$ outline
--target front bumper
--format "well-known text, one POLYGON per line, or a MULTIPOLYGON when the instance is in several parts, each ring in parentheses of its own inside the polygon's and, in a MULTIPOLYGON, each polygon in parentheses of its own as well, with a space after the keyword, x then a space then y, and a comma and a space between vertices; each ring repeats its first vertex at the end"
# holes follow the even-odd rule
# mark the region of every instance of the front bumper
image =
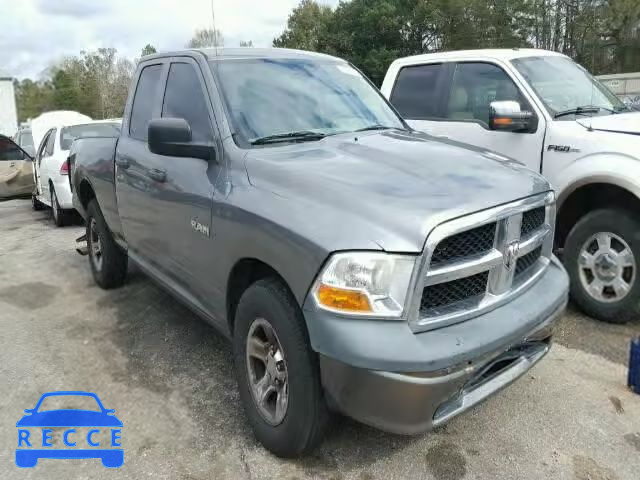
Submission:
POLYGON ((567 305, 568 279, 562 266, 555 258, 538 282, 525 292, 507 304, 470 320, 436 330, 414 334, 405 322, 331 319, 310 308, 304 308, 313 348, 319 353, 322 380, 328 402, 342 412, 366 424, 395 433, 416 434, 442 424, 513 382, 548 353, 554 324, 567 305), (334 342, 326 342, 330 335, 334 342))

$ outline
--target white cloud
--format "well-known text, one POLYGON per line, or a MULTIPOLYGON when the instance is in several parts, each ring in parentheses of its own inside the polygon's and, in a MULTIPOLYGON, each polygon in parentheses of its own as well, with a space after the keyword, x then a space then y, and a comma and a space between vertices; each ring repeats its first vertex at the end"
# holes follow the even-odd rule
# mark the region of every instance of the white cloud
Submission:
MULTIPOLYGON (((212 23, 211 0, 0 0, 0 11, 9 13, 0 17, 0 67, 3 75, 37 78, 53 63, 68 55, 76 55, 82 50, 91 50, 101 47, 115 47, 119 53, 132 59, 139 56, 141 50, 148 42, 160 50, 171 50, 183 48, 197 28, 210 27, 212 23)), ((285 28, 287 17, 300 0, 213 0, 217 28, 222 31, 227 46, 237 46, 241 40, 252 40, 255 47, 269 47, 274 38, 285 28)), ((320 0, 324 4, 336 5, 339 0, 320 0)))

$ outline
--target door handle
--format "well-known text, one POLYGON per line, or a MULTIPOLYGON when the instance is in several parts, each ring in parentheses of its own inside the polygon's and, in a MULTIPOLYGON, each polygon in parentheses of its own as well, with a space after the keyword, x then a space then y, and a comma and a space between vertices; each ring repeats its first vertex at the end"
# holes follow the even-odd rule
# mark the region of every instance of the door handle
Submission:
POLYGON ((148 171, 148 176, 152 179, 158 182, 164 182, 166 179, 166 174, 167 174, 166 170, 162 169, 153 168, 148 171))
POLYGON ((128 169, 130 166, 130 162, 128 158, 120 157, 118 158, 116 158, 115 162, 117 166, 123 169, 128 169))

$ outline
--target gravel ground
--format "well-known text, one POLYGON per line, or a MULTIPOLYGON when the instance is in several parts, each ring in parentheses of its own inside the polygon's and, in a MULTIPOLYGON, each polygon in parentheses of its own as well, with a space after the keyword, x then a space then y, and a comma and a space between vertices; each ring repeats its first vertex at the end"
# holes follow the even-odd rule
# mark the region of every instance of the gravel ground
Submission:
MULTIPOLYGON (((437 431, 413 438, 386 434, 337 416, 323 446, 311 458, 283 461, 269 454, 254 440, 240 407, 233 374, 230 347, 223 338, 133 268, 126 287, 106 292, 93 285, 87 260, 74 252, 74 239, 84 231, 79 225, 57 229, 49 222, 47 212, 33 212, 28 201, 0 202, 0 424, 1 478, 69 478, 276 479, 455 479, 563 479, 596 480, 637 479, 640 468, 640 398, 625 387, 628 340, 640 331, 639 321, 625 326, 602 325, 571 309, 560 323, 556 344, 548 356, 516 384, 437 431), (32 408, 43 392, 74 389, 96 392, 123 422, 124 467, 116 470, 103 468, 98 460, 41 460, 34 469, 18 469, 13 462, 18 435, 14 426, 25 408, 32 408)), ((54 432, 58 442, 62 432, 54 432)))

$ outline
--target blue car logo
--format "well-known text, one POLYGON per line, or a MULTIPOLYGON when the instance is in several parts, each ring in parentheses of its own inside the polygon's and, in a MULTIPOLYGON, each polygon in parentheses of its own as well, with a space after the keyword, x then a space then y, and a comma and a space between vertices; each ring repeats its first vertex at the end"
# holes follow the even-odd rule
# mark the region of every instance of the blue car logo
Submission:
POLYGON ((35 467, 39 458, 62 459, 77 459, 100 458, 104 467, 115 468, 122 466, 125 458, 120 444, 122 423, 114 414, 114 410, 105 408, 96 393, 77 391, 57 391, 43 394, 34 408, 25 410, 25 415, 17 422, 18 432, 18 444, 15 461, 18 467, 26 468, 35 467), (48 397, 84 397, 83 400, 94 399, 98 407, 96 410, 66 409, 43 410, 42 404, 48 397), (65 427, 62 438, 65 448, 54 448, 52 437, 53 428, 65 427), (89 428, 86 435, 78 433, 77 428, 85 429, 89 428), (75 448, 79 442, 82 446, 85 440, 88 448, 75 448))

